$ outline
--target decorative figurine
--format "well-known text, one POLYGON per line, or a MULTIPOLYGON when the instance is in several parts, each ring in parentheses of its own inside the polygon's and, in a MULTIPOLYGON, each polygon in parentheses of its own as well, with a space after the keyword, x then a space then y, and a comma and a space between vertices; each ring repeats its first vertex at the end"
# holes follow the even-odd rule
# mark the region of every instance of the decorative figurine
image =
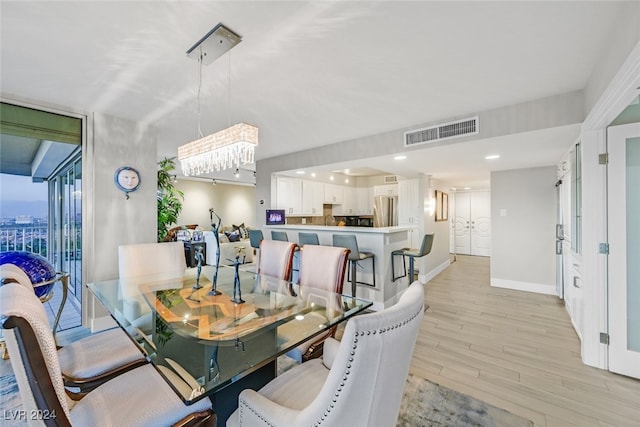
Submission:
POLYGON ((235 272, 234 279, 233 297, 231 301, 237 304, 245 303, 241 296, 241 291, 239 275, 239 266, 245 263, 246 255, 243 247, 237 248, 236 256, 234 262, 234 268, 235 272), (240 253, 242 253, 242 262, 240 262, 240 253))
POLYGON ((202 269, 202 265, 204 260, 203 250, 202 246, 198 246, 194 255, 194 257, 197 263, 196 283, 193 287, 193 289, 199 289, 203 287, 199 284, 202 269))
POLYGON ((221 224, 221 219, 214 209, 210 208, 209 210, 210 214, 210 219, 213 231, 214 236, 216 240, 216 260, 215 269, 212 288, 207 295, 213 296, 222 294, 217 289, 217 280, 219 267, 220 257, 220 252, 219 231, 221 224), (213 216, 215 215, 217 218, 217 224, 214 223, 213 216))

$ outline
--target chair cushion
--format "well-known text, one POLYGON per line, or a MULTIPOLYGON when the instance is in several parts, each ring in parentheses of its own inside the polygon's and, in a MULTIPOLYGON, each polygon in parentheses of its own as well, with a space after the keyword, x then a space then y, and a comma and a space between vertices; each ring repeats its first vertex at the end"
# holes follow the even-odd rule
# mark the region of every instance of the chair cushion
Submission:
POLYGON ((63 375, 78 379, 92 378, 110 371, 120 366, 139 360, 143 360, 144 356, 134 343, 129 339, 121 329, 116 328, 92 335, 77 341, 58 350, 58 354, 63 375))
POLYGON ((170 425, 190 414, 211 409, 211 401, 205 398, 188 406, 184 404, 166 382, 150 364, 148 364, 130 371, 109 381, 92 391, 76 404, 71 412, 71 419, 72 425, 85 426, 125 426, 170 425))
MULTIPOLYGON (((291 409, 301 410, 308 406, 319 394, 327 378, 329 371, 323 364, 320 359, 314 359, 296 366, 277 377, 259 390, 259 393, 274 402, 291 409)), ((237 409, 230 417, 227 422, 227 426, 239 426, 239 419, 238 421, 239 412, 237 409)))

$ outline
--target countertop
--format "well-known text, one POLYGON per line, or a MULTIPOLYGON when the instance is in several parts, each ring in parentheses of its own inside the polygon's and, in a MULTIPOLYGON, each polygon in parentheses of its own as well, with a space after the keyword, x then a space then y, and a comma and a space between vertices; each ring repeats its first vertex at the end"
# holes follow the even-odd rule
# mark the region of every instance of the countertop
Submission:
POLYGON ((389 234, 406 231, 410 230, 413 227, 405 226, 375 227, 338 226, 329 226, 310 224, 302 225, 304 224, 293 224, 289 225, 267 225, 263 227, 266 229, 278 229, 291 230, 314 231, 341 232, 371 234, 389 234))

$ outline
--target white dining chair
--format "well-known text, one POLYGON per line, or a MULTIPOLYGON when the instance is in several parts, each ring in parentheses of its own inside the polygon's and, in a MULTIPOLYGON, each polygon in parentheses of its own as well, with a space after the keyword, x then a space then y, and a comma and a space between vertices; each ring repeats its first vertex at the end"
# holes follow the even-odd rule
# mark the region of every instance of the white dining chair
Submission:
POLYGON ((311 426, 390 427, 395 426, 414 348, 424 311, 424 286, 416 281, 407 288, 396 304, 382 311, 353 317, 347 322, 341 343, 332 338, 326 339, 323 358, 309 361, 296 366, 277 377, 258 391, 247 389, 239 394, 239 407, 226 422, 227 427, 246 426, 264 426, 281 427, 311 426))

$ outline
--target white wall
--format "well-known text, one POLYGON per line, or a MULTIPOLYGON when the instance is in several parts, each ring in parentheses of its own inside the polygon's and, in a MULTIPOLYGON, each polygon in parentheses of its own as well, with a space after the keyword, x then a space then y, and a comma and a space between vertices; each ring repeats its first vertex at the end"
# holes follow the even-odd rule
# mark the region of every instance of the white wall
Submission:
POLYGON ((621 2, 621 7, 612 32, 609 39, 599 55, 600 59, 593 71, 585 89, 585 108, 587 113, 592 110, 632 50, 640 40, 640 2, 634 1, 621 2))
MULTIPOLYGON (((156 155, 148 155, 156 151, 157 137, 153 128, 146 127, 142 128, 136 123, 120 118, 96 113, 90 119, 88 141, 83 150, 83 197, 85 201, 86 211, 82 215, 93 215, 93 229, 86 229, 86 233, 83 237, 83 250, 86 256, 83 264, 84 280, 90 282, 118 278, 118 263, 117 250, 118 246, 124 244, 156 242, 157 213, 156 206, 157 172, 156 155), (140 187, 126 199, 125 194, 116 188, 114 181, 115 171, 122 166, 130 166, 138 170, 141 180, 140 187)), ((89 292, 84 292, 85 319, 109 315, 89 292)), ((98 328, 102 326, 92 325, 98 328)))
POLYGON ((429 255, 421 259, 416 260, 416 264, 420 271, 420 281, 426 282, 431 279, 450 264, 449 237, 449 221, 435 221, 435 214, 432 215, 429 209, 429 204, 435 201, 435 190, 449 192, 448 187, 442 182, 429 177, 425 179, 425 184, 423 196, 424 212, 424 230, 425 234, 434 233, 434 240, 432 249, 429 255))
POLYGON ((495 172, 491 173, 491 228, 492 232, 491 243, 492 252, 491 261, 491 285, 535 292, 555 294, 555 227, 556 197, 555 193, 556 167, 535 168, 495 172))
POLYGON ((256 225, 255 215, 256 211, 256 202, 255 187, 221 184, 213 185, 208 182, 189 180, 179 180, 175 186, 184 193, 183 209, 178 219, 178 225, 197 224, 204 229, 211 229, 209 209, 214 208, 216 212, 222 219, 222 227, 243 224, 250 227, 256 225))

